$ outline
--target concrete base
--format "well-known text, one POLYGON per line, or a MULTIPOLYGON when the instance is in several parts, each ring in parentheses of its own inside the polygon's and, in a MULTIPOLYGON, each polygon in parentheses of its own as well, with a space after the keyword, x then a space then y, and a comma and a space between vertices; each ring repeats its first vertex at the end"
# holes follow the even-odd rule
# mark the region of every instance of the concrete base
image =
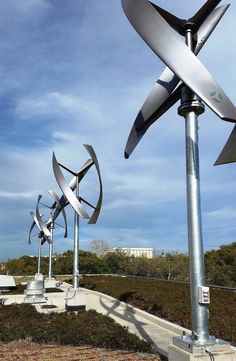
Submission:
POLYGON ((27 288, 24 292, 26 296, 24 302, 25 303, 31 304, 44 303, 46 302, 46 298, 44 296, 45 291, 44 287, 44 283, 43 280, 33 280, 27 282, 27 288))
POLYGON ((230 347, 230 344, 222 340, 214 339, 210 340, 208 344, 204 345, 197 345, 188 337, 182 336, 184 337, 173 337, 173 344, 169 346, 168 351, 168 361, 208 361, 212 359, 212 355, 214 357, 214 361, 236 361, 236 353, 234 349, 230 347))
POLYGON ((13 276, 7 275, 0 275, 0 291, 6 291, 13 288, 16 288, 15 280, 13 276))
POLYGON ((45 289, 46 288, 56 288, 56 283, 57 283, 56 279, 52 277, 53 278, 46 278, 44 282, 45 289))
POLYGON ((39 273, 40 274, 36 273, 34 278, 35 280, 39 280, 43 281, 43 274, 39 273))
POLYGON ((72 289, 72 288, 67 290, 66 299, 66 303, 65 305, 66 311, 77 311, 86 310, 85 299, 85 293, 83 289, 72 289))

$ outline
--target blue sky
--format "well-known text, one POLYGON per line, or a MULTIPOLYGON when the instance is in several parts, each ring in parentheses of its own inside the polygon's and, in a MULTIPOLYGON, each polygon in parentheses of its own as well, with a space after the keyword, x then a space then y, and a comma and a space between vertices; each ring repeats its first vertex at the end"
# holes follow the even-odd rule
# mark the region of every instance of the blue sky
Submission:
MULTIPOLYGON (((105 240, 113 247, 152 247, 159 249, 187 251, 186 199, 185 190, 184 120, 177 115, 177 106, 172 109, 150 128, 129 160, 124 159, 123 152, 130 129, 139 110, 164 66, 130 25, 124 14, 119 0, 20 0, 2 0, 0 16, 0 139, 1 146, 0 161, 0 260, 37 252, 37 237, 30 247, 27 243, 28 233, 31 223, 30 211, 34 211, 38 194, 42 194, 44 202, 50 204, 49 189, 59 192, 52 170, 51 160, 53 149, 59 161, 72 169, 77 170, 88 157, 83 144, 93 144, 100 164, 104 188, 103 207, 97 225, 89 225, 82 219, 80 223, 80 245, 82 249, 89 249, 89 244, 93 239, 105 240)), ((205 251, 236 240, 236 209, 235 164, 212 167, 234 125, 222 121, 207 108, 199 122, 203 232, 205 251)), ((234 63, 236 58, 236 51, 234 35, 236 7, 233 3, 198 56, 235 104, 236 98, 234 63)), ((192 16, 205 1, 182 1, 159 0, 159 5, 183 18, 192 16)), ((73 233, 73 214, 68 208, 69 238, 64 240, 61 228, 56 228, 54 251, 58 253, 72 247, 73 233)), ((89 201, 96 202, 98 184, 95 172, 90 172, 81 189, 89 201)), ((47 210, 42 208, 42 212, 47 218, 47 210)), ((49 251, 44 247, 45 255, 49 251)))

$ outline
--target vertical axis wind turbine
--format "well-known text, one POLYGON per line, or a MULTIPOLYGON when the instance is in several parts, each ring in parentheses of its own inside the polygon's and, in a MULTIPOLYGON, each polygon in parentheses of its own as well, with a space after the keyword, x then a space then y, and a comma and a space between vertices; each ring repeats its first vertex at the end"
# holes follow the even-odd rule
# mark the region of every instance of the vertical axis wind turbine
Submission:
MULTIPOLYGON (((128 158, 149 127, 180 99, 181 103, 177 113, 185 118, 186 158, 186 177, 187 199, 188 230, 190 269, 190 279, 192 318, 192 335, 191 342, 196 345, 202 345, 214 343, 213 339, 209 336, 208 325, 208 314, 209 290, 205 285, 205 276, 201 218, 200 195, 199 159, 198 144, 198 116, 204 112, 205 108, 203 102, 223 120, 236 123, 236 111, 235 107, 223 90, 196 56, 226 11, 229 5, 218 6, 221 0, 208 0, 194 16, 187 20, 180 19, 156 5, 146 0, 121 0, 123 9, 129 21, 146 43, 167 66, 156 83, 137 116, 128 138, 125 150, 125 157, 128 158)), ((236 127, 233 131, 216 164, 221 164, 236 161, 236 127)))
POLYGON ((58 184, 63 194, 64 200, 71 205, 74 210, 74 239, 73 272, 73 289, 76 290, 79 288, 79 223, 79 216, 83 219, 89 219, 88 224, 94 224, 96 223, 100 213, 102 202, 102 196, 103 192, 99 164, 95 153, 91 145, 84 145, 89 154, 91 159, 87 160, 78 172, 74 172, 58 162, 54 153, 52 161, 54 174, 58 184), (98 200, 95 207, 79 195, 79 185, 81 181, 84 177, 88 171, 94 164, 98 175, 100 190, 98 200), (64 169, 73 175, 73 177, 69 185, 67 184, 60 167, 64 169), (90 217, 89 215, 82 205, 81 202, 86 204, 93 209, 93 213, 90 217))
POLYGON ((53 233, 55 226, 55 224, 60 225, 55 222, 56 217, 60 214, 58 211, 56 214, 55 209, 60 210, 64 220, 64 229, 65 227, 64 237, 67 237, 67 222, 66 215, 64 209, 61 205, 60 200, 57 195, 54 191, 49 190, 48 193, 51 195, 55 202, 51 207, 46 205, 41 202, 42 195, 39 194, 36 207, 36 212, 30 212, 33 218, 33 222, 30 229, 28 243, 31 244, 31 233, 35 225, 37 225, 40 231, 38 238, 39 238, 38 255, 38 274, 40 268, 41 246, 47 241, 49 245, 49 259, 48 274, 48 278, 51 279, 52 277, 52 267, 53 245, 53 233), (43 222, 42 216, 39 211, 39 203, 46 207, 55 210, 51 214, 51 216, 47 222, 43 222))

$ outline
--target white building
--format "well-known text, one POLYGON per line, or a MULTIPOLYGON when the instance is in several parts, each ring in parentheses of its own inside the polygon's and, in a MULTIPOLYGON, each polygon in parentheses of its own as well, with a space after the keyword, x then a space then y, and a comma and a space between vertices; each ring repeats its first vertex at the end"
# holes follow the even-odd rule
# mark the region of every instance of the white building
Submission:
POLYGON ((125 252, 127 254, 131 256, 133 255, 135 257, 142 257, 153 258, 154 256, 154 249, 152 248, 123 248, 119 247, 121 248, 115 248, 114 251, 116 250, 120 250, 125 252))

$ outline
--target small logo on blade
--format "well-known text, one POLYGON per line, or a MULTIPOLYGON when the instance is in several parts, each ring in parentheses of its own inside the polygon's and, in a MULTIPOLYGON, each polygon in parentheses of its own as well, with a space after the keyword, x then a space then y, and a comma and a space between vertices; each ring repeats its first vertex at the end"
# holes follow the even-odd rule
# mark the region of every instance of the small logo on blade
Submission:
POLYGON ((218 103, 221 103, 219 102, 223 101, 223 97, 221 93, 218 91, 216 90, 212 92, 211 91, 210 96, 211 98, 218 103))

